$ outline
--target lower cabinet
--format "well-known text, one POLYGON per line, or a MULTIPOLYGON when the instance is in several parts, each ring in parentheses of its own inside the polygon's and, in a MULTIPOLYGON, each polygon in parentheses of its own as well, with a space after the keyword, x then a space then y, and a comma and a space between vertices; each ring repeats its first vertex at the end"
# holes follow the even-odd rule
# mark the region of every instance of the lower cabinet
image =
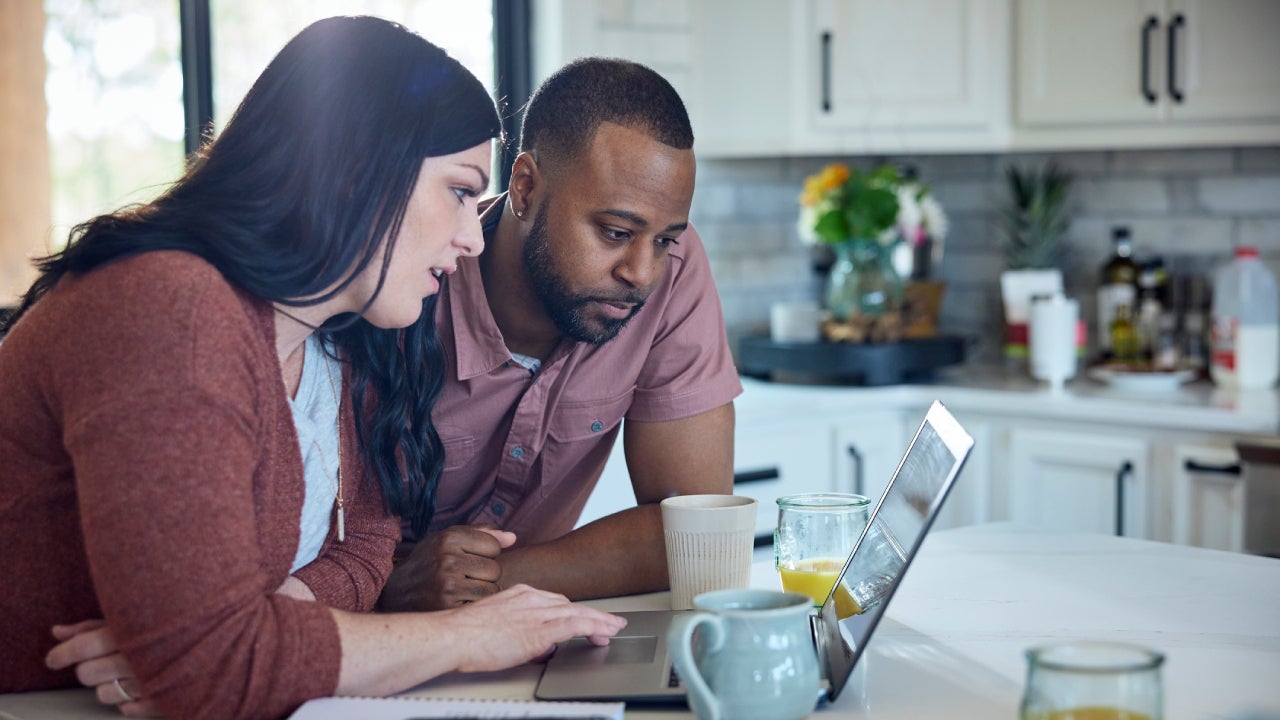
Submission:
POLYGON ((1104 434, 1016 428, 1009 430, 1008 475, 1010 479, 1010 518, 1016 522, 1047 529, 1105 533, 1142 538, 1147 537, 1149 498, 1149 443, 1143 439, 1104 434))
POLYGON ((832 467, 830 457, 830 431, 828 423, 814 421, 739 424, 735 433, 734 469, 735 473, 735 494, 756 498, 758 509, 756 533, 759 542, 771 542, 778 515, 777 498, 792 494, 832 490, 832 467))
POLYGON ((1239 459, 1233 445, 1204 443, 1178 443, 1170 451, 1166 472, 1170 481, 1171 539, 1173 543, 1238 552, 1244 551, 1244 484, 1239 459))
MULTIPOLYGON (((897 411, 875 411, 838 420, 832 425, 833 445, 831 449, 834 472, 833 491, 859 494, 869 497, 874 504, 879 499, 895 470, 911 437, 908 433, 904 413, 897 411)), ((909 432, 914 433, 914 426, 909 432)))
MULTIPOLYGON (((933 527, 939 529, 1004 520, 1026 525, 1066 531, 1107 533, 1230 551, 1243 551, 1245 535, 1244 487, 1234 443, 1251 436, 1189 429, 1167 431, 1080 419, 1030 418, 1008 412, 994 401, 978 402, 968 397, 947 399, 948 407, 974 438, 976 444, 933 527)), ((735 433, 735 492, 758 500, 757 537, 769 541, 777 521, 777 498, 789 494, 826 491, 859 493, 877 502, 927 409, 919 395, 868 405, 855 389, 832 390, 849 395, 838 403, 825 396, 820 404, 812 395, 792 395, 783 387, 769 386, 769 402, 754 398, 749 412, 740 412, 735 433)), ((582 515, 581 524, 635 505, 620 441, 582 515)))

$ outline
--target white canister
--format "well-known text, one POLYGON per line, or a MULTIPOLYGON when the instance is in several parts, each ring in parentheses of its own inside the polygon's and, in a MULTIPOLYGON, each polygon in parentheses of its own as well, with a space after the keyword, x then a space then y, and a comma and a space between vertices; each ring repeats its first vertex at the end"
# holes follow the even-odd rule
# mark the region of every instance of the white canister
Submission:
POLYGON ((804 301, 775 302, 771 307, 770 320, 770 333, 772 341, 776 343, 808 343, 820 341, 820 325, 822 313, 816 302, 804 301))
POLYGON ((1029 362, 1031 375, 1037 379, 1047 381, 1055 390, 1061 389, 1065 381, 1075 376, 1077 369, 1076 335, 1079 310, 1077 301, 1066 297, 1061 293, 1034 296, 1031 301, 1029 324, 1029 362))

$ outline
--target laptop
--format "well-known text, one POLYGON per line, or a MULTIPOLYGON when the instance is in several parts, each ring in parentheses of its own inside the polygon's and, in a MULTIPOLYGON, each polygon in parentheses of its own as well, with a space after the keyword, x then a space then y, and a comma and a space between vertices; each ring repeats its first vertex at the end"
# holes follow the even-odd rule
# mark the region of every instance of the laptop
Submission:
MULTIPOLYGON (((917 552, 973 446, 973 439, 940 402, 933 402, 877 504, 820 611, 810 616, 811 635, 819 661, 821 684, 819 701, 835 699, 842 691, 910 563, 917 552), (862 612, 841 618, 839 614, 848 612, 850 596, 862 612)), ((628 626, 605 647, 596 647, 583 637, 561 643, 546 665, 534 695, 541 700, 621 700, 631 702, 679 703, 685 701, 685 690, 675 672, 667 646, 667 632, 673 618, 682 611, 663 610, 617 613, 628 619, 628 626)))

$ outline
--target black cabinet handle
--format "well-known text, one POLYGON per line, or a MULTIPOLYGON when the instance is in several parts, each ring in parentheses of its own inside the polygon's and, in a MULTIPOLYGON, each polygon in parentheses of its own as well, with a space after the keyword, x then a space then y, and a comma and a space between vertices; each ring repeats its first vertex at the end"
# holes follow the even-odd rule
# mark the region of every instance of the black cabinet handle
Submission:
POLYGON ((821 35, 821 86, 822 108, 823 112, 830 112, 832 107, 831 98, 831 52, 832 32, 824 31, 821 35))
POLYGON ((1152 32, 1158 29, 1159 22, 1155 15, 1150 15, 1142 26, 1141 37, 1141 69, 1140 86, 1143 97, 1150 104, 1155 104, 1158 98, 1157 94, 1152 90, 1150 82, 1150 42, 1152 32))
POLYGON ((1120 467, 1116 475, 1116 501, 1115 532, 1116 536, 1125 536, 1125 486, 1133 471, 1133 466, 1131 462, 1126 460, 1120 467))
POLYGON ((1203 464, 1197 461, 1190 459, 1184 461, 1184 470, 1189 472, 1219 474, 1239 477, 1242 473, 1242 467, 1239 462, 1222 465, 1217 465, 1203 464))
POLYGON ((773 467, 757 470, 735 472, 733 480, 735 485, 747 484, 757 482, 779 479, 780 475, 779 471, 777 467, 773 467))
POLYGON ((1176 40, 1179 29, 1185 26, 1185 17, 1180 13, 1174 15, 1167 30, 1168 38, 1167 46, 1168 64, 1167 87, 1169 94, 1176 103, 1183 103, 1184 96, 1177 86, 1177 80, 1176 59, 1177 55, 1176 46, 1176 40))
POLYGON ((865 495, 864 488, 864 482, 863 457, 855 445, 851 444, 846 448, 853 462, 854 493, 860 495, 865 495))

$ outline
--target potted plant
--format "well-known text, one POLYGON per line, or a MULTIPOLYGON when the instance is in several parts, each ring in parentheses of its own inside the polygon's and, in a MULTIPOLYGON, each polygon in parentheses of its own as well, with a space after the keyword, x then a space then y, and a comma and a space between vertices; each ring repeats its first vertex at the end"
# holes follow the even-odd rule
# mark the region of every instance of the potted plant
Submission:
POLYGON ((1062 273, 1058 266, 1062 253, 1062 241, 1070 222, 1067 207, 1073 176, 1068 172, 1051 162, 1039 169, 1025 169, 1011 165, 1006 174, 1009 196, 1009 202, 1000 208, 1000 238, 1007 268, 1001 275, 1001 287, 1005 316, 1005 334, 1004 353, 1007 358, 1022 359, 1027 356, 1028 324, 1031 297, 1063 291, 1062 273))

